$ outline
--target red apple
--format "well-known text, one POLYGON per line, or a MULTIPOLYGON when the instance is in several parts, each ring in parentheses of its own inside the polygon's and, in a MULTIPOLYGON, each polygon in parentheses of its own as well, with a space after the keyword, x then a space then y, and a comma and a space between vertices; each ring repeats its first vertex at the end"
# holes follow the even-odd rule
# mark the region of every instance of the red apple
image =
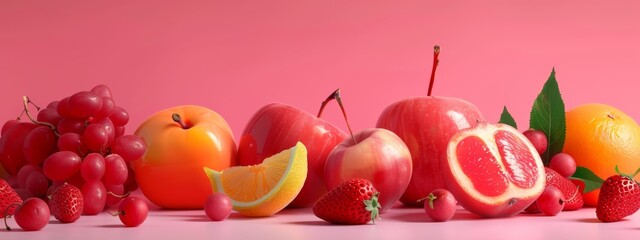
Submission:
POLYGON ((298 196, 290 203, 290 207, 309 207, 318 199, 327 192, 323 178, 326 159, 333 148, 347 136, 344 132, 330 123, 307 112, 291 106, 279 103, 271 103, 258 110, 249 121, 242 134, 238 150, 238 164, 243 165, 250 165, 259 164, 266 158, 296 145, 299 140, 307 147, 308 155, 308 174, 304 185, 298 196))
POLYGON ((439 49, 437 45, 434 54, 434 65, 432 73, 428 97, 415 97, 404 99, 390 105, 384 110, 379 118, 376 126, 390 130, 398 135, 407 145, 411 153, 413 164, 413 174, 407 189, 400 199, 405 205, 414 206, 421 206, 418 200, 424 198, 433 190, 439 188, 446 189, 441 166, 447 158, 447 145, 452 136, 462 129, 476 126, 478 122, 484 121, 484 117, 476 106, 469 102, 458 98, 430 96, 433 81, 438 60, 439 49))
POLYGON ((332 189, 344 182, 353 178, 362 178, 371 181, 376 189, 380 192, 379 199, 381 206, 380 212, 383 213, 389 209, 400 197, 408 186, 412 171, 412 165, 411 156, 409 150, 403 141, 394 133, 385 129, 377 128, 371 128, 356 134, 351 138, 347 138, 334 148, 328 157, 325 167, 324 178, 328 188, 332 189))

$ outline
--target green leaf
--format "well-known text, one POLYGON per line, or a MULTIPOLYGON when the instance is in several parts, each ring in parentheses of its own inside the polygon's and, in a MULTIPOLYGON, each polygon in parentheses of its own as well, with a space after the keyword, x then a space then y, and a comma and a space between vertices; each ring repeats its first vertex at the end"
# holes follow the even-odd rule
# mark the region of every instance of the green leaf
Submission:
POLYGON ((499 121, 499 123, 503 123, 511 126, 517 129, 517 125, 514 119, 507 109, 505 105, 504 107, 499 121))
POLYGON ((604 180, 599 177, 591 171, 589 169, 582 167, 577 167, 576 171, 571 177, 572 179, 576 179, 582 181, 585 185, 585 189, 584 187, 583 193, 587 193, 600 188, 604 180))
POLYGON ((530 128, 544 132, 548 140, 548 146, 546 151, 541 156, 545 166, 548 166, 550 158, 554 155, 561 152, 564 144, 566 131, 565 112, 565 108, 555 76, 555 70, 552 70, 551 74, 534 102, 530 115, 530 128))

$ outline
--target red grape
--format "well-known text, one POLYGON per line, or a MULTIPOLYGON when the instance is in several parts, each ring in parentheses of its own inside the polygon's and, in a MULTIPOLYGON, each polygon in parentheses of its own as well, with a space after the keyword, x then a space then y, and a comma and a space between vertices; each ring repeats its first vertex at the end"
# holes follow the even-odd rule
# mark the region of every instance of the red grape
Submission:
POLYGON ((92 124, 96 124, 103 125, 105 129, 107 132, 108 139, 108 143, 107 146, 110 146, 113 142, 115 138, 115 128, 112 122, 109 118, 102 118, 104 119, 99 119, 95 120, 92 124))
POLYGON ((555 155, 550 159, 549 167, 557 172, 562 176, 564 177, 568 177, 572 176, 575 172, 577 167, 575 161, 571 155, 564 153, 559 153, 555 155))
POLYGON ((553 186, 547 186, 539 197, 536 201, 539 209, 542 213, 548 216, 554 216, 558 214, 564 207, 565 202, 563 194, 559 189, 553 186))
POLYGON ((79 134, 69 132, 71 133, 68 133, 62 134, 58 140, 57 144, 59 152, 60 151, 70 151, 74 152, 79 155, 83 155, 88 151, 82 142, 82 138, 79 134))
POLYGON ((114 102, 111 98, 107 97, 102 97, 102 106, 99 112, 94 115, 94 119, 101 119, 108 118, 114 111, 116 106, 114 102))
POLYGON ((40 126, 29 132, 24 141, 23 148, 23 152, 26 159, 29 163, 33 164, 38 165, 42 164, 45 159, 54 152, 56 151, 57 145, 57 138, 54 132, 50 127, 46 126, 40 126))
POLYGON ((81 118, 65 117, 58 122, 57 129, 58 133, 62 134, 71 132, 80 134, 85 130, 86 126, 86 120, 81 118))
POLYGON ((106 189, 103 183, 99 181, 95 181, 91 182, 85 182, 81 189, 83 197, 84 202, 83 215, 96 215, 103 211, 105 207, 106 203, 107 194, 106 189))
POLYGON ((98 85, 92 88, 90 91, 91 92, 101 97, 106 97, 111 98, 112 96, 112 94, 110 89, 108 86, 104 85, 100 84, 102 85, 98 85))
POLYGON ((62 118, 58 113, 56 109, 46 108, 40 111, 37 116, 37 121, 50 123, 55 126, 57 125, 62 118))
POLYGON ((544 132, 538 130, 532 129, 531 129, 524 131, 523 134, 533 145, 539 154, 543 154, 546 151, 548 143, 547 138, 544 132))
POLYGON ((447 221, 452 218, 456 211, 456 201, 454 197, 448 190, 442 189, 434 189, 424 201, 424 209, 427 215, 434 221, 438 222, 442 222, 447 221))
POLYGON ((22 203, 16 210, 14 214, 15 221, 23 230, 28 231, 36 231, 40 230, 46 226, 49 222, 50 218, 50 210, 47 204, 42 199, 36 198, 29 198, 22 203))
POLYGON ((49 183, 48 180, 42 172, 37 171, 33 171, 28 177, 26 181, 26 189, 31 193, 36 196, 40 197, 45 196, 49 187, 49 183))
POLYGON ((119 204, 122 200, 122 196, 125 194, 124 187, 122 184, 118 185, 114 185, 106 183, 105 182, 105 187, 107 191, 107 195, 106 204, 108 206, 115 206, 119 204))
POLYGON ((49 103, 46 108, 51 109, 57 110, 57 107, 59 103, 59 101, 53 101, 49 103))
POLYGON ((0 135, 3 136, 4 136, 5 132, 22 121, 15 119, 12 120, 9 120, 4 123, 2 128, 1 131, 0 135))
POLYGON ((24 188, 15 188, 14 190, 20 197, 23 201, 30 198, 37 197, 34 195, 26 189, 24 188))
POLYGON ((105 162, 104 158, 101 154, 95 153, 89 153, 84 159, 81 164, 80 172, 84 180, 87 182, 99 181, 103 177, 105 173, 105 162))
POLYGON ((19 187, 22 188, 26 188, 26 181, 30 174, 34 171, 42 172, 42 170, 40 166, 29 164, 27 164, 20 169, 17 174, 17 182, 19 187))
POLYGON ((81 158, 75 153, 70 151, 61 151, 55 153, 51 155, 44 161, 43 170, 45 176, 52 180, 66 180, 74 175, 79 171, 81 162, 81 158))
POLYGON ((75 117, 82 118, 87 118, 94 115, 99 112, 102 106, 102 98, 95 94, 87 91, 83 91, 73 94, 69 99, 69 110, 71 115, 75 117))
POLYGON ((115 136, 116 138, 124 135, 125 134, 125 130, 126 130, 125 126, 118 126, 120 127, 115 127, 115 136))
POLYGON ((108 184, 115 185, 120 185, 124 184, 127 178, 128 174, 128 169, 126 163, 122 158, 122 157, 116 154, 110 154, 104 158, 105 162, 105 173, 103 177, 103 181, 108 184))
POLYGON ((118 106, 116 106, 111 116, 108 117, 113 121, 114 126, 118 127, 119 126, 123 126, 127 124, 129 120, 129 116, 127 111, 122 108, 118 106))
POLYGON ((27 162, 24 155, 23 148, 24 141, 29 132, 37 127, 37 125, 29 122, 21 122, 8 129, 5 133, 0 139, 0 162, 8 173, 15 176, 21 167, 27 164, 27 162))
POLYGON ((125 135, 119 137, 115 139, 111 147, 112 152, 120 155, 124 160, 129 161, 137 160, 143 156, 146 150, 146 145, 142 138, 138 136, 134 135, 125 135))
POLYGON ((217 192, 210 195, 207 199, 205 203, 204 209, 206 214, 211 220, 216 221, 221 221, 226 219, 230 215, 232 208, 231 199, 223 193, 217 192))
POLYGON ((108 132, 105 126, 100 124, 91 124, 84 130, 82 138, 83 143, 89 150, 97 152, 103 152, 106 148, 108 144, 109 137, 108 132))
POLYGON ((70 112, 69 97, 66 97, 61 100, 60 100, 56 106, 56 109, 59 115, 64 118, 65 117, 70 117, 72 116, 70 112))
POLYGON ((121 203, 118 209, 118 214, 121 221, 126 227, 136 227, 144 222, 148 214, 148 207, 146 203, 142 199, 132 196, 131 196, 124 199, 121 203))

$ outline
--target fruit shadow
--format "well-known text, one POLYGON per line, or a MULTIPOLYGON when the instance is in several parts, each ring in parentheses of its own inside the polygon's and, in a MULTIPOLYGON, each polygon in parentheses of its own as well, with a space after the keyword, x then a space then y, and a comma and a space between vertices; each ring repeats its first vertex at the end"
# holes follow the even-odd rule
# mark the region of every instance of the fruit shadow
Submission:
MULTIPOLYGON (((382 218, 388 218, 400 221, 407 222, 434 222, 428 217, 424 211, 418 210, 417 208, 418 212, 404 213, 386 216, 382 214, 382 218)), ((460 221, 477 220, 481 220, 485 218, 479 216, 463 210, 458 210, 454 215, 450 221, 460 221)))
POLYGON ((319 220, 309 220, 307 221, 297 221, 287 222, 287 224, 297 225, 304 226, 321 226, 319 227, 325 226, 329 226, 333 227, 340 226, 354 226, 345 224, 344 225, 338 224, 333 224, 325 221, 319 220))
POLYGON ((95 227, 102 228, 111 228, 113 229, 117 228, 121 229, 126 228, 124 225, 120 224, 106 224, 102 225, 99 225, 95 227))
MULTIPOLYGON (((587 223, 603 223, 603 222, 596 218, 581 218, 579 219, 575 219, 576 222, 587 223)), ((619 221, 621 222, 626 221, 629 221, 629 219, 623 219, 619 221)))

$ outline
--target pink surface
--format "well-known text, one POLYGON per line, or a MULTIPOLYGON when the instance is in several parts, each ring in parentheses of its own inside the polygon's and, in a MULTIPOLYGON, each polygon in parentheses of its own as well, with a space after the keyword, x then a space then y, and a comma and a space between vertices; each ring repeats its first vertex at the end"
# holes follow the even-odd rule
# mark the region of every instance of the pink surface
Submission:
MULTIPOLYGON (((554 66, 567 108, 590 102, 601 102, 616 106, 636 119, 640 119, 638 90, 640 75, 640 25, 637 1, 596 2, 547 0, 522 3, 515 1, 495 1, 490 5, 477 1, 204 1, 24 1, 0 1, 0 119, 12 119, 21 112, 21 95, 27 95, 41 105, 101 83, 110 86, 118 105, 130 111, 129 134, 153 112, 181 104, 197 104, 211 108, 223 115, 231 125, 237 139, 251 115, 268 102, 285 102, 315 114, 323 98, 340 86, 355 131, 374 126, 383 109, 394 101, 411 96, 426 95, 434 44, 443 46, 434 95, 461 97, 475 103, 489 121, 497 121, 504 104, 508 106, 523 130, 527 127, 531 103, 554 66)), ((491 220, 476 220, 467 213, 459 214, 456 220, 446 223, 428 223, 420 209, 393 209, 375 226, 328 226, 304 210, 289 210, 272 218, 246 219, 235 216, 223 223, 206 222, 200 211, 154 211, 142 228, 120 229, 119 221, 106 215, 87 217, 72 225, 49 224, 44 231, 33 233, 1 233, 1 239, 120 239, 160 238, 164 239, 276 237, 320 239, 360 236, 367 238, 476 238, 483 235, 498 239, 547 239, 552 238, 589 239, 613 235, 627 236, 638 231, 637 214, 628 221, 612 224, 595 224, 593 209, 564 213, 557 217, 521 217, 491 220)), ((327 120, 346 130, 338 108, 333 104, 324 113, 327 120)))
MULTIPOLYGON (((288 209, 272 217, 264 218, 244 218, 233 212, 230 218, 222 222, 213 222, 207 219, 203 211, 152 211, 146 221, 137 228, 124 228, 117 218, 104 213, 97 216, 83 216, 74 224, 61 224, 54 220, 40 232, 12 232, 0 231, 1 239, 27 239, 31 240, 48 239, 90 239, 94 240, 133 239, 315 239, 323 240, 332 239, 493 239, 497 240, 506 239, 626 239, 637 238, 639 215, 635 215, 617 223, 601 223, 595 217, 595 212, 593 208, 561 213, 555 217, 533 216, 521 215, 506 219, 482 219, 463 210, 459 210, 451 221, 438 223, 431 222, 422 209, 393 208, 374 224, 351 226, 331 225, 317 218, 307 209, 288 209)), ((16 226, 12 219, 9 224, 16 226)))

